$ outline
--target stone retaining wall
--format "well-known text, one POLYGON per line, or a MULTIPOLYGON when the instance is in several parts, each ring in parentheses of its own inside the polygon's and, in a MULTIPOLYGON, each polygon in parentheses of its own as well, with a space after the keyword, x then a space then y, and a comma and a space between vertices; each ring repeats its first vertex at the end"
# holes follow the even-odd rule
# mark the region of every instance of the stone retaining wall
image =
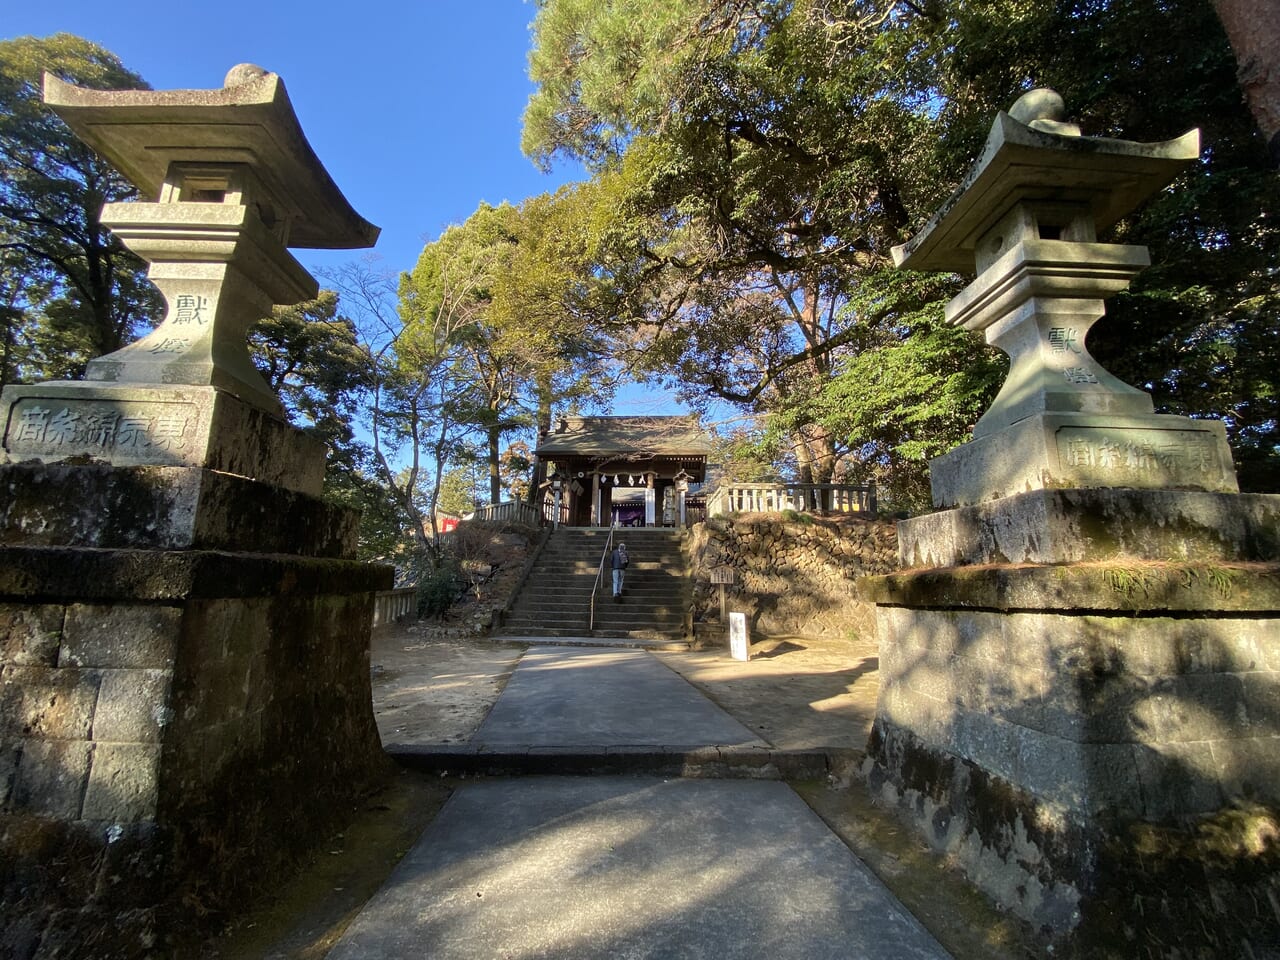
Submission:
POLYGON ((1058 938, 1056 953, 1067 958, 1260 956, 1278 946, 1275 905, 1280 902, 1280 563, 1280 498, 1197 492, 1092 489, 1039 491, 905 521, 900 526, 902 572, 859 580, 860 595, 878 606, 880 665, 878 710, 862 772, 882 802, 905 810, 929 845, 950 858, 1003 907, 1058 938))
POLYGON ((862 576, 892 572, 898 568, 895 523, 851 517, 825 518, 810 515, 748 514, 712 518, 691 528, 690 555, 694 581, 694 623, 715 624, 719 618, 719 587, 710 583, 711 569, 725 564, 734 570, 735 583, 725 588, 729 610, 746 611, 752 636, 782 635, 834 637, 869 635, 874 629, 874 609, 857 598, 853 583, 862 576))
POLYGON ((199 552, 0 547, 0 956, 160 957, 179 917, 191 922, 237 907, 343 822, 385 764, 371 708, 367 640, 375 590, 389 586, 390 570, 344 560, 199 552))

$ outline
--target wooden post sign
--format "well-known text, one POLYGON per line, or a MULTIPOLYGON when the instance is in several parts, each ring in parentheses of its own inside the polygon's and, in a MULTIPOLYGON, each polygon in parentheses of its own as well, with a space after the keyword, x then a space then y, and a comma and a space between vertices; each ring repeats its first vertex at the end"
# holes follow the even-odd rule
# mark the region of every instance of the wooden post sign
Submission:
POLYGON ((726 604, 725 585, 735 583, 735 572, 733 567, 726 565, 721 565, 711 569, 711 583, 719 586, 720 623, 724 623, 726 619, 726 604))

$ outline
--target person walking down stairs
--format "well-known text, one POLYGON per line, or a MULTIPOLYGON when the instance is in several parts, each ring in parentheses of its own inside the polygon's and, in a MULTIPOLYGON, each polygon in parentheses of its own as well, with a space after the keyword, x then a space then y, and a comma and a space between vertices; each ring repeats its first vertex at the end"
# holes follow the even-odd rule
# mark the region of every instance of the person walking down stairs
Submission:
POLYGON ((629 563, 629 556, 627 552, 625 543, 620 543, 611 553, 611 563, 613 579, 613 597, 616 601, 620 601, 623 588, 624 572, 629 563))

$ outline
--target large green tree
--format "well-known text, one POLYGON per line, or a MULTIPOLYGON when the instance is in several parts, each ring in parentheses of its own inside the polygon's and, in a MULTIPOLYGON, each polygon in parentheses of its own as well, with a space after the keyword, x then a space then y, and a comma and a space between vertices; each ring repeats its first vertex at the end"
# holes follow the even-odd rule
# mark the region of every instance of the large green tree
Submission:
POLYGON ((405 348, 411 348, 420 331, 437 330, 442 318, 449 318, 451 359, 445 368, 454 387, 451 409, 455 418, 481 435, 491 502, 500 501, 502 488, 502 438, 535 424, 548 429, 554 405, 593 399, 607 393, 609 387, 594 314, 586 313, 590 299, 582 288, 592 282, 587 265, 588 236, 575 221, 579 205, 573 189, 551 196, 533 197, 520 206, 483 204, 462 224, 453 226, 425 247, 414 270, 402 279, 400 308, 406 325, 405 348))
POLYGON ((353 423, 369 385, 370 372, 354 321, 338 313, 338 293, 322 289, 316 299, 285 307, 275 307, 271 317, 263 319, 250 330, 249 341, 254 361, 275 393, 280 396, 292 421, 324 441, 328 445, 330 470, 351 446, 354 438, 353 423))
POLYGON ((405 349, 421 342, 426 331, 437 332, 446 324, 449 336, 443 341, 430 340, 432 353, 449 355, 437 372, 451 383, 450 407, 453 418, 483 433, 488 454, 492 500, 500 499, 498 464, 502 435, 521 425, 520 408, 521 383, 528 373, 519 344, 494 323, 492 313, 493 287, 497 277, 509 269, 510 258, 516 242, 514 232, 515 208, 505 203, 497 207, 484 204, 463 224, 451 227, 425 247, 413 271, 401 281, 401 314, 406 324, 405 349))
POLYGON ((825 386, 865 325, 892 318, 857 313, 850 304, 875 301, 868 293, 883 277, 890 249, 941 196, 935 164, 935 123, 927 107, 930 91, 920 80, 922 54, 910 18, 870 3, 684 1, 664 5, 656 21, 639 0, 599 3, 553 0, 539 9, 530 71, 539 87, 526 112, 525 150, 543 165, 566 153, 590 163, 618 221, 605 252, 637 318, 626 343, 639 370, 672 383, 692 402, 729 401, 786 423, 800 480, 830 481, 844 448, 816 407, 825 386))
POLYGON ((6 342, 25 344, 20 356, 9 350, 0 372, 6 380, 79 376, 89 358, 115 350, 136 337, 142 328, 160 316, 163 307, 158 292, 145 278, 145 266, 99 223, 103 203, 136 198, 137 190, 76 138, 41 101, 42 75, 46 71, 83 86, 107 89, 145 88, 146 84, 104 48, 67 33, 46 38, 25 37, 0 42, 0 277, 0 309, 4 310, 6 342))
POLYGON ((887 249, 920 227, 975 158, 995 112, 1035 85, 1055 86, 1088 134, 1158 141, 1199 125, 1206 145, 1204 161, 1168 192, 1115 228, 1115 239, 1150 245, 1154 262, 1128 295, 1115 298, 1091 338, 1090 349, 1117 374, 1152 391, 1159 410, 1225 418, 1245 484, 1263 485, 1276 460, 1276 342, 1277 182, 1235 79, 1235 63, 1209 0, 953 0, 920 4, 875 0, 678 0, 651 17, 643 0, 545 0, 538 13, 530 72, 539 86, 526 112, 525 149, 540 164, 565 154, 588 162, 613 218, 599 262, 635 322, 629 345, 640 369, 682 384, 691 399, 723 399, 764 414, 779 450, 792 450, 801 479, 826 480, 851 460, 865 474, 889 465, 917 473, 902 489, 922 490, 924 458, 955 442, 1000 370, 970 337, 942 332, 928 304, 955 291, 951 280, 901 284, 888 269, 887 249))

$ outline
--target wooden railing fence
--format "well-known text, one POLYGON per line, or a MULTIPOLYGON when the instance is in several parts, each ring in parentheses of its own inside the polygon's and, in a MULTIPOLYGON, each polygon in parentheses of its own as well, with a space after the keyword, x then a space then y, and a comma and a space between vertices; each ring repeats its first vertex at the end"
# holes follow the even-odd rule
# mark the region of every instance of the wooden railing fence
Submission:
POLYGON ((408 587, 376 592, 372 626, 376 628, 393 622, 400 617, 416 612, 416 587, 408 587))
POLYGON ((516 522, 535 526, 541 525, 542 515, 538 508, 520 500, 512 500, 478 507, 468 519, 492 521, 516 522))
POLYGON ((710 517, 737 512, 777 512, 791 510, 802 513, 826 514, 839 513, 876 513, 875 485, 751 483, 729 483, 720 485, 707 495, 706 515, 710 517))

